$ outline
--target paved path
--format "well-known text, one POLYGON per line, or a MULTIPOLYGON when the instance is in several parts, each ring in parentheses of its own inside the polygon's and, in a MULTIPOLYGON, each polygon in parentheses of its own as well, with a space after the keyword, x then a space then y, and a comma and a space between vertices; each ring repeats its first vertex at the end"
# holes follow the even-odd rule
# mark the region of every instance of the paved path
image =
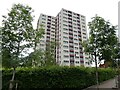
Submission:
POLYGON ((113 79, 112 79, 102 82, 98 87, 100 89, 97 89, 97 86, 98 85, 95 85, 91 86, 86 89, 83 90, 119 90, 120 90, 120 89, 115 88, 116 86, 116 78, 113 79))

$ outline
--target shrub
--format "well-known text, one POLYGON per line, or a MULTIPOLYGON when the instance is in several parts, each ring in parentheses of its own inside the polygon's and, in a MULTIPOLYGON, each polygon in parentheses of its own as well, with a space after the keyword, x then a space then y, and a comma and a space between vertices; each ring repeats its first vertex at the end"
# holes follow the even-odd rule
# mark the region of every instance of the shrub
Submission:
MULTIPOLYGON (((63 67, 53 66, 55 67, 38 68, 21 68, 17 69, 15 76, 15 80, 17 80, 19 81, 18 88, 50 88, 80 88, 82 89, 92 85, 96 84, 95 73, 95 68, 91 68, 77 67, 63 67)), ((115 71, 111 69, 98 69, 99 75, 99 81, 101 82, 114 77, 115 75, 115 71)), ((11 80, 12 74, 12 70, 10 69, 8 70, 4 69, 2 74, 3 82, 3 89, 8 89, 9 84, 9 80, 11 80)))

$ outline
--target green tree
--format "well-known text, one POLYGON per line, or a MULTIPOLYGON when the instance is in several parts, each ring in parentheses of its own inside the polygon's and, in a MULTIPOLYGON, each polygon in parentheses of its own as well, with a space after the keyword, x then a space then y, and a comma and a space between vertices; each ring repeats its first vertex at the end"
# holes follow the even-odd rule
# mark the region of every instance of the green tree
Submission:
POLYGON ((22 58, 27 60, 25 60, 26 62, 24 64, 24 66, 39 67, 44 67, 49 66, 56 65, 55 56, 55 46, 56 46, 55 42, 48 42, 46 45, 46 49, 45 50, 37 49, 33 51, 35 52, 32 52, 28 57, 22 58), (34 63, 33 61, 34 59, 34 63))
POLYGON ((42 65, 42 61, 41 60, 43 59, 41 59, 43 56, 42 57, 43 53, 42 51, 37 49, 38 44, 39 44, 41 39, 44 34, 45 31, 44 26, 45 25, 40 24, 38 19, 37 27, 38 28, 34 30, 32 37, 33 49, 34 51, 31 55, 32 62, 31 62, 33 67, 37 66, 35 65, 40 66, 37 64, 40 64, 40 61, 42 65))
POLYGON ((22 58, 23 62, 24 62, 22 66, 27 67, 41 67, 45 65, 44 62, 45 64, 44 59, 44 52, 39 49, 36 50, 31 53, 26 57, 24 57, 22 58), (33 61, 34 59, 34 63, 33 61))
POLYGON ((8 16, 3 16, 2 27, 1 26, 2 32, 2 59, 3 67, 12 67, 14 68, 13 73, 12 79, 10 81, 9 89, 12 90, 13 86, 13 82, 15 82, 14 79, 17 65, 18 67, 20 63, 21 62, 20 60, 20 56, 21 56, 23 51, 27 48, 30 48, 31 47, 31 43, 30 43, 32 38, 33 37, 31 37, 33 33, 32 33, 34 30, 32 25, 33 17, 32 15, 31 15, 33 11, 31 7, 22 5, 23 4, 14 4, 10 11, 9 10, 8 16))
POLYGON ((117 48, 116 49, 117 45, 117 38, 115 33, 116 27, 117 26, 113 26, 109 21, 105 21, 103 18, 96 15, 96 16, 92 18, 92 21, 88 23, 88 24, 90 31, 90 36, 88 40, 84 42, 83 41, 84 51, 88 53, 89 53, 90 57, 91 55, 92 60, 96 61, 95 62, 96 70, 96 79, 97 87, 99 83, 98 80, 98 71, 97 69, 98 61, 104 60, 106 64, 107 63, 108 65, 108 62, 112 63, 115 59, 116 52, 115 54, 115 52, 117 48), (97 59, 98 57, 98 60, 97 59))
POLYGON ((102 17, 96 16, 94 17, 93 17, 91 22, 89 22, 88 27, 89 25, 90 32, 90 36, 88 40, 89 41, 84 42, 83 45, 84 47, 86 52, 87 52, 92 56, 94 56, 94 52, 96 52, 96 56, 98 57, 99 61, 104 60, 106 61, 104 62, 113 62, 111 61, 115 60, 115 58, 117 47, 117 43, 118 43, 116 35, 116 26, 113 26, 109 21, 105 21, 102 17))
POLYGON ((55 51, 56 47, 56 43, 54 41, 50 41, 52 42, 47 43, 46 50, 44 56, 45 54, 45 66, 49 66, 56 65, 55 51))
POLYGON ((31 40, 32 33, 34 30, 32 25, 33 17, 32 15, 31 15, 33 11, 31 7, 22 5, 23 4, 14 4, 10 11, 9 10, 8 16, 3 16, 4 20, 3 18, 2 25, 2 53, 3 59, 2 57, 3 67, 9 67, 7 66, 14 67, 18 66, 20 61, 19 58, 25 48, 28 48, 32 45, 29 43, 31 40), (27 42, 24 44, 22 43, 27 42))

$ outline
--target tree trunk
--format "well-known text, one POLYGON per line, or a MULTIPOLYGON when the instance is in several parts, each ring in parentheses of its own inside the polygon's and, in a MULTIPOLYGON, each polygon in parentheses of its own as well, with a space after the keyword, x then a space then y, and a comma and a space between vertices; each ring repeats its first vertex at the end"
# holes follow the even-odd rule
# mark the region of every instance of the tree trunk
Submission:
MULTIPOLYGON (((120 66, 118 66, 118 88, 120 88, 120 66)), ((119 61, 119 60, 118 59, 118 61, 119 61)))
POLYGON ((97 90, 99 90, 99 86, 98 75, 98 71, 97 62, 96 51, 95 53, 95 61, 96 73, 96 80, 97 86, 97 90))
POLYGON ((12 79, 10 80, 9 89, 10 90, 12 90, 13 86, 14 79, 15 75, 15 67, 14 67, 12 79))
POLYGON ((120 75, 118 75, 118 88, 120 88, 120 75))

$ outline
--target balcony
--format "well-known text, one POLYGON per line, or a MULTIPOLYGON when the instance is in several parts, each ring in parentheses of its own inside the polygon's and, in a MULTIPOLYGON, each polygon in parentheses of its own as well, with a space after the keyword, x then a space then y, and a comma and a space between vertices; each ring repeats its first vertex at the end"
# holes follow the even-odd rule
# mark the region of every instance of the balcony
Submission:
POLYGON ((74 57, 74 54, 70 54, 70 57, 74 57))
POLYGON ((67 22, 72 24, 72 21, 69 21, 67 22))
POLYGON ((47 32, 47 35, 50 35, 50 32, 47 32))
POLYGON ((50 28, 52 26, 48 25, 47 28, 50 28))
POLYGON ((76 24, 79 26, 80 26, 80 24, 76 24))
POLYGON ((78 27, 79 30, 82 30, 80 29, 82 28, 78 27))
POLYGON ((72 14, 71 10, 70 12, 69 10, 68 13, 72 14))
POLYGON ((50 40, 46 40, 46 42, 50 42, 50 40))
POLYGON ((73 40, 70 40, 69 43, 73 43, 73 40))
POLYGON ((73 35, 73 32, 69 32, 69 35, 73 35))
POLYGON ((48 19, 48 21, 51 21, 51 19, 48 19))
POLYGON ((48 21, 47 24, 51 25, 50 21, 49 23, 48 21))
POLYGON ((73 45, 69 45, 69 48, 72 49, 75 47, 73 45))
POLYGON ((80 16, 78 13, 77 16, 80 16))
POLYGON ((50 31, 50 29, 47 29, 47 31, 50 31))
POLYGON ((80 56, 80 58, 83 58, 83 56, 80 56))
POLYGON ((50 38, 50 36, 47 36, 47 38, 50 38))
POLYGON ((81 21, 77 20, 78 23, 81 23, 79 22, 81 21))
POLYGON ((72 18, 68 18, 68 20, 72 20, 72 18))
POLYGON ((51 18, 51 16, 48 16, 48 18, 51 18))
POLYGON ((78 31, 78 33, 81 33, 81 31, 78 31))
POLYGON ((77 19, 80 19, 80 17, 77 17, 77 19))
POLYGON ((80 39, 79 37, 79 41, 82 41, 81 37, 80 39))
POLYGON ((83 55, 83 52, 81 50, 80 53, 81 54, 83 55))
POLYGON ((70 52, 74 52, 74 49, 70 49, 70 52))
POLYGON ((72 32, 74 30, 70 29, 68 30, 72 32))
POLYGON ((72 27, 72 25, 69 25, 69 27, 72 27))
POLYGON ((79 37, 81 37, 81 34, 78 34, 79 37))
POLYGON ((84 61, 82 60, 79 61, 82 63, 84 63, 84 61))
POLYGON ((69 59, 71 60, 69 61, 74 63, 74 59, 69 59))
POLYGON ((69 38, 72 39, 73 39, 73 35, 70 35, 69 38))

